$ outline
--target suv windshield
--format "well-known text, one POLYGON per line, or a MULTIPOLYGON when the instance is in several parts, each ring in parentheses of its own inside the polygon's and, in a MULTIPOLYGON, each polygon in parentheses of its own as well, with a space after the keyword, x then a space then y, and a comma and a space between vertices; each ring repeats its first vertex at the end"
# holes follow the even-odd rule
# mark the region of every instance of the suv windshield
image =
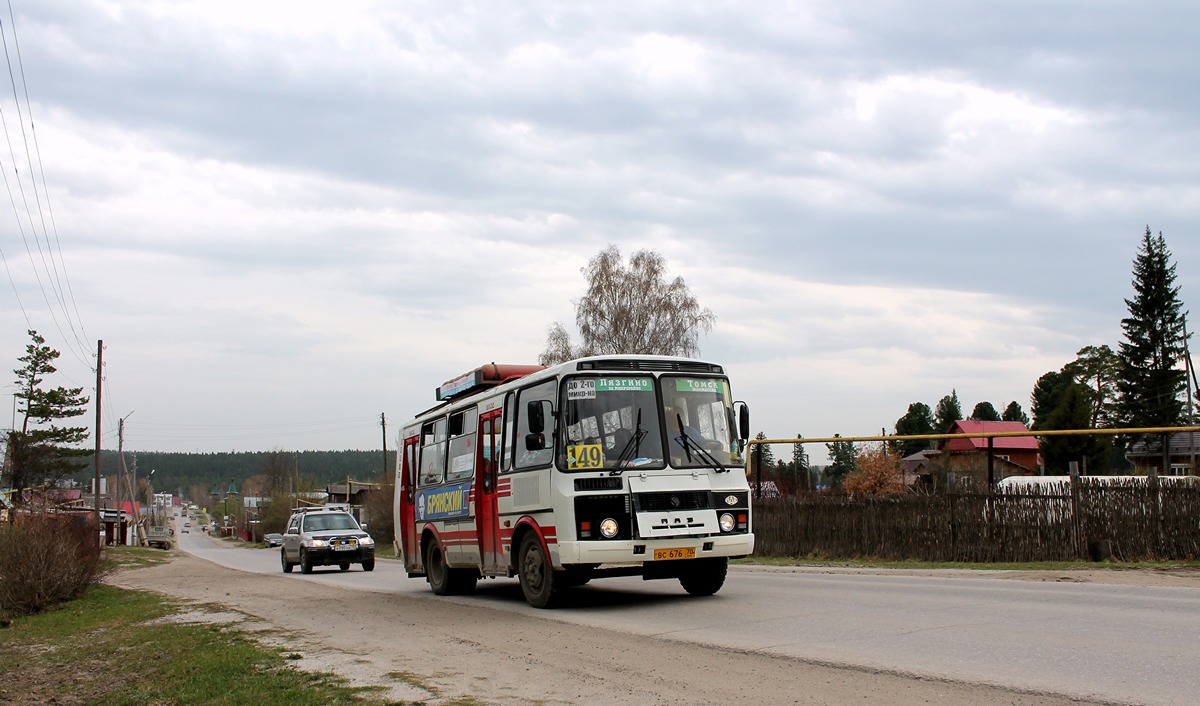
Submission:
POLYGON ((744 463, 736 437, 731 392, 726 379, 663 376, 661 380, 664 418, 671 464, 676 467, 703 467, 740 465, 744 463))
POLYGON ((620 470, 645 467, 661 467, 665 464, 662 449, 660 416, 654 381, 651 376, 594 376, 569 378, 563 383, 561 405, 564 421, 560 426, 564 438, 559 446, 559 466, 569 471, 586 470, 620 470))
POLYGON ((353 517, 347 514, 335 513, 310 515, 304 517, 303 528, 305 532, 336 530, 358 530, 359 528, 353 517))

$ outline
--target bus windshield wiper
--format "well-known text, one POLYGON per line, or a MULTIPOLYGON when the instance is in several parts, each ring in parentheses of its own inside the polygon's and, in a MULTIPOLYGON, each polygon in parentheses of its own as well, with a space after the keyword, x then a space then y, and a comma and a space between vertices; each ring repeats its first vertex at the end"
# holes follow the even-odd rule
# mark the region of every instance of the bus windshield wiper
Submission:
POLYGON ((684 449, 688 462, 692 463, 692 451, 694 450, 701 461, 709 466, 717 473, 727 472, 730 470, 721 464, 701 445, 695 440, 690 437, 686 431, 680 414, 676 414, 677 423, 680 435, 676 440, 684 449))
POLYGON ((625 469, 640 449, 640 443, 647 433, 641 426, 641 408, 639 408, 636 416, 635 429, 632 435, 622 450, 616 462, 616 466, 609 474, 613 476, 620 475, 625 469))

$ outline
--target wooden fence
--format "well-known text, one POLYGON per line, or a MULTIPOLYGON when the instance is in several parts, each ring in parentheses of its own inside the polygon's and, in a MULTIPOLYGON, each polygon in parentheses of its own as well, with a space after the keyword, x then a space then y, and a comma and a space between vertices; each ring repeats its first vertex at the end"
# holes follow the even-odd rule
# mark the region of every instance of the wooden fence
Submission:
POLYGON ((1112 558, 1123 561, 1200 559, 1200 487, 1164 485, 1155 491, 1145 482, 1095 486, 1062 484, 1048 488, 1032 487, 1006 492, 856 498, 833 495, 815 495, 758 500, 753 508, 757 556, 905 559, 945 562, 1016 562, 1112 558))

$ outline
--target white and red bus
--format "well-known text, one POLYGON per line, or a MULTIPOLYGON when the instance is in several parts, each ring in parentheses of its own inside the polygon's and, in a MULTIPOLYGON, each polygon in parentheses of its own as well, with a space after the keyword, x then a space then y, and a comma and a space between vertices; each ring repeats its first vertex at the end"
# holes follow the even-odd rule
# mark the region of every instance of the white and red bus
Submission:
POLYGON ((750 419, 745 404, 733 400, 729 382, 721 365, 692 359, 660 356, 597 356, 549 367, 486 365, 442 385, 437 391, 438 406, 418 415, 403 428, 403 446, 397 465, 395 520, 398 552, 410 577, 425 577, 436 595, 473 592, 479 578, 518 576, 527 602, 540 609, 555 604, 563 589, 600 577, 640 575, 647 579, 677 579, 691 595, 712 595, 723 586, 729 559, 747 556, 753 552, 750 498, 743 457, 750 419))

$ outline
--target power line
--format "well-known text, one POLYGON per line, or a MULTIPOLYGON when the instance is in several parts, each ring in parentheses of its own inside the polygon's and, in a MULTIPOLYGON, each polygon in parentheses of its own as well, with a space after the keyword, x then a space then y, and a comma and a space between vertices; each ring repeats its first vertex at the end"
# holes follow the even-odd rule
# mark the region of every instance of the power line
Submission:
MULTIPOLYGON (((89 348, 84 342, 78 309, 71 291, 56 226, 54 232, 57 254, 51 239, 45 213, 50 210, 52 225, 53 214, 32 116, 32 109, 19 48, 14 17, 10 0, 8 4, 11 33, 23 90, 18 90, 7 34, 0 19, 0 32, 25 153, 25 160, 29 170, 36 217, 17 164, 19 159, 4 111, 0 107, 0 116, 16 184, 16 193, 6 171, 1 168, 16 222, 39 288, 56 327, 66 346, 81 363, 91 369, 89 348), (21 98, 22 92, 30 118, 30 132, 33 136, 33 150, 30 149, 30 136, 25 129, 21 98), (37 251, 30 245, 25 226, 26 220, 37 251), (39 190, 36 176, 40 172, 44 195, 39 190), (71 300, 71 309, 67 304, 68 293, 71 300), (35 152, 37 156, 37 165, 33 164, 35 152), (47 291, 47 283, 53 295, 47 291)), ((16 283, 5 257, 6 272, 13 287, 17 291, 16 283)), ((29 324, 29 313, 21 302, 18 291, 18 302, 29 324)))

